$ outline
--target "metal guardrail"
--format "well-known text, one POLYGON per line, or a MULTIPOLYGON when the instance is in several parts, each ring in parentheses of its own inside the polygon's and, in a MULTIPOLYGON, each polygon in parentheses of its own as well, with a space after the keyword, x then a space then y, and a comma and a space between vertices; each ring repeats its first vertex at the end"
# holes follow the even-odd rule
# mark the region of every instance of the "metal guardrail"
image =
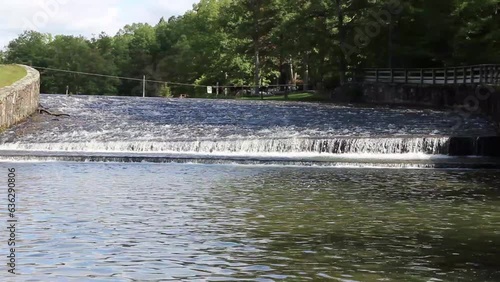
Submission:
POLYGON ((437 68, 413 68, 409 69, 399 68, 374 68, 364 69, 363 81, 368 82, 391 83, 422 84, 420 85, 444 85, 467 84, 477 84, 500 85, 500 65, 488 64, 486 65, 480 65, 459 67, 437 68))

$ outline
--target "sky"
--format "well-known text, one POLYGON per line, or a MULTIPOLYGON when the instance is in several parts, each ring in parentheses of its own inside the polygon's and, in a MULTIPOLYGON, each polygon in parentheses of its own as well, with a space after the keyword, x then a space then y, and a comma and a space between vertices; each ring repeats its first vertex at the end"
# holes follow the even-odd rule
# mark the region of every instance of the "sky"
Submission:
POLYGON ((88 37, 103 31, 110 35, 114 35, 118 30, 127 24, 138 22, 156 24, 162 16, 167 20, 170 16, 181 15, 191 9, 196 0, 16 0, 14 1, 3 1, 0 7, 0 50, 25 30, 34 30, 45 33, 72 35, 82 35, 88 37))

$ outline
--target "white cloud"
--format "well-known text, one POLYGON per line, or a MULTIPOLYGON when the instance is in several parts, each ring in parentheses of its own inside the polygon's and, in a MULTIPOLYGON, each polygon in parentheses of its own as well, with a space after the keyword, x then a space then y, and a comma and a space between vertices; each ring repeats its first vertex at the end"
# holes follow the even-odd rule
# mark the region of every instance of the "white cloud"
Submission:
POLYGON ((180 15, 191 8, 197 0, 88 0, 84 1, 68 0, 18 0, 16 1, 5 1, 0 6, 0 49, 25 30, 30 29, 55 34, 65 34, 90 36, 94 34, 98 34, 103 31, 113 36, 124 25, 136 22, 146 22, 152 24, 156 24, 162 16, 166 18, 176 15, 180 15))

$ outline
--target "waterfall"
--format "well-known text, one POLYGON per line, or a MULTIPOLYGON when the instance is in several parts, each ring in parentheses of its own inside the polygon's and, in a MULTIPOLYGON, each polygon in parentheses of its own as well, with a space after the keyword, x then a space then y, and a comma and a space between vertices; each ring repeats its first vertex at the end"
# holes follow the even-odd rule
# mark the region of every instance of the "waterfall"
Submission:
POLYGON ((286 156, 290 154, 332 155, 345 154, 415 154, 444 155, 448 154, 449 138, 443 137, 405 137, 383 138, 370 138, 339 137, 335 138, 285 138, 271 139, 267 138, 257 139, 188 140, 177 140, 161 142, 135 141, 124 141, 102 142, 91 141, 87 142, 41 143, 9 143, 0 145, 0 150, 46 151, 67 152, 112 152, 141 153, 188 153, 211 154, 276 154, 286 156))

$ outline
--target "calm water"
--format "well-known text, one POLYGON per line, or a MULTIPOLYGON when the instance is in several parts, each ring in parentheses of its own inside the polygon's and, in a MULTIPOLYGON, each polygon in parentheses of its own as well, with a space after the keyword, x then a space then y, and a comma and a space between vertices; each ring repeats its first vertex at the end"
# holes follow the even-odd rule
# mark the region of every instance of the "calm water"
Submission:
POLYGON ((498 281, 500 277, 500 171, 442 170, 360 169, 171 164, 21 163, 15 163, 19 181, 19 263, 20 279, 36 281, 79 281, 94 278, 98 281, 186 281, 199 280, 222 281, 270 281, 277 280, 296 281, 333 279, 343 281, 498 281))

